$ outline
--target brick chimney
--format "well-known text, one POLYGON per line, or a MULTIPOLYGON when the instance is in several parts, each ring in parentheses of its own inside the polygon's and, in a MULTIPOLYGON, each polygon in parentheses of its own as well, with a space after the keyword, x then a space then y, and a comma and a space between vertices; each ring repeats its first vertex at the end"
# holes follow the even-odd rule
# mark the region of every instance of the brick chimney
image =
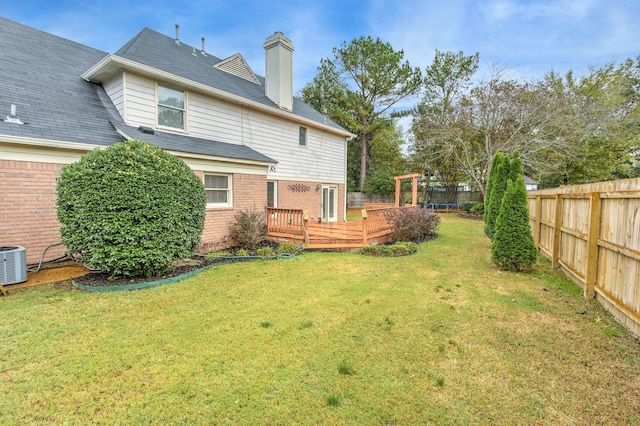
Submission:
POLYGON ((265 50, 266 61, 265 80, 265 92, 266 96, 283 109, 291 111, 293 104, 293 89, 292 56, 294 49, 291 41, 280 32, 276 32, 271 36, 267 38, 263 46, 265 50))

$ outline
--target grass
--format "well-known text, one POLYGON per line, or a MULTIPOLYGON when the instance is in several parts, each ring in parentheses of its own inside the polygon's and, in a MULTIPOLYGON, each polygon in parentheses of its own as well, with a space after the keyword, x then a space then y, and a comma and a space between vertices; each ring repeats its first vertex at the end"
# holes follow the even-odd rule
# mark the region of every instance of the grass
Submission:
POLYGON ((362 220, 362 212, 361 214, 362 209, 358 209, 350 208, 351 209, 347 209, 346 220, 349 221, 353 221, 362 220))
POLYGON ((52 285, 15 291, 0 301, 0 424, 493 424, 640 424, 640 343, 595 303, 583 300, 580 289, 543 263, 529 274, 501 272, 491 265, 489 241, 483 234, 482 223, 444 214, 438 239, 421 244, 416 255, 397 258, 373 258, 351 253, 305 253, 299 260, 246 263, 214 267, 190 279, 175 284, 134 292, 86 293, 52 285))

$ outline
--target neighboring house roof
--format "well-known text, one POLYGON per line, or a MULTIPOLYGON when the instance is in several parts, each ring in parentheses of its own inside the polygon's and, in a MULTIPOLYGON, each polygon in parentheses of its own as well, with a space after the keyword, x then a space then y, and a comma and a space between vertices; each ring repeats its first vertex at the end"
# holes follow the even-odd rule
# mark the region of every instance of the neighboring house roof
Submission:
POLYGON ((524 176, 524 181, 526 185, 537 185, 538 183, 538 181, 536 181, 526 176, 524 176))
MULTIPOLYGON (((323 127, 347 136, 353 136, 349 132, 294 96, 292 112, 284 111, 265 95, 264 77, 255 75, 250 69, 234 73, 225 63, 242 57, 237 54, 229 58, 222 60, 208 53, 204 54, 200 50, 159 33, 148 28, 144 29, 112 55, 109 55, 86 71, 82 77, 88 80, 102 82, 119 73, 121 69, 130 69, 149 74, 156 74, 156 78, 182 83, 200 90, 209 91, 211 95, 217 95, 239 103, 250 103, 255 107, 262 107, 265 111, 286 116, 290 119, 307 120, 323 127)), ((240 65, 247 65, 243 58, 240 65)))

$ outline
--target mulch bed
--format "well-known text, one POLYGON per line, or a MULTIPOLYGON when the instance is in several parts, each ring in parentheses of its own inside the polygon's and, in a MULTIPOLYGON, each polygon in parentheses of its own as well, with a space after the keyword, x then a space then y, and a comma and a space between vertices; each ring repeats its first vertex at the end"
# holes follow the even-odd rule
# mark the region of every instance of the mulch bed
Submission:
POLYGON ((207 266, 219 264, 219 265, 240 262, 248 261, 253 259, 240 257, 224 257, 209 259, 195 256, 182 262, 172 270, 160 275, 148 277, 132 277, 110 278, 110 275, 102 272, 93 272, 74 279, 75 283, 81 286, 94 287, 98 287, 121 286, 153 282, 186 274, 195 270, 203 268, 207 266))
POLYGON ((458 212, 458 217, 472 219, 483 220, 483 215, 481 214, 474 214, 467 212, 461 211, 463 212, 458 212))
MULTIPOLYGON (((250 261, 255 259, 240 256, 236 257, 232 255, 240 248, 238 247, 232 247, 224 250, 228 255, 217 257, 206 257, 194 255, 190 258, 180 262, 171 270, 163 274, 150 277, 132 277, 110 278, 109 274, 101 272, 93 272, 74 279, 74 283, 80 286, 91 287, 107 287, 124 286, 154 282, 183 275, 188 273, 208 266, 219 265, 250 261)), ((277 243, 266 240, 258 244, 258 248, 266 247, 277 248, 277 243)), ((250 252, 250 256, 255 255, 255 252, 250 252)))

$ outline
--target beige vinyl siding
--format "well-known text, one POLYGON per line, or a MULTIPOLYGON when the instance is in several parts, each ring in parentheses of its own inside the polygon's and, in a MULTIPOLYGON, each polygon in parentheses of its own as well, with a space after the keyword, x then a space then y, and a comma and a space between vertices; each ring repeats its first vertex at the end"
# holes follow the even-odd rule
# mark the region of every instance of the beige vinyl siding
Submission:
MULTIPOLYGON (((288 120, 277 117, 239 105, 226 102, 190 91, 186 97, 186 122, 189 136, 215 140, 221 142, 246 145, 277 161, 276 169, 268 174, 272 179, 286 179, 344 183, 346 179, 345 174, 346 145, 345 138, 295 121, 295 116, 288 120), (307 128, 307 146, 299 146, 299 129, 301 125, 307 128)), ((128 125, 157 127, 156 112, 155 82, 151 80, 127 73, 125 77, 126 83, 126 121, 128 125)))
POLYGON ((124 72, 116 78, 102 85, 103 86, 107 94, 117 109, 121 117, 125 118, 126 114, 125 106, 124 87, 124 72))
POLYGON ((190 92, 188 111, 188 121, 189 135, 229 143, 244 144, 278 161, 275 173, 269 173, 275 177, 297 178, 337 182, 345 182, 344 162, 346 157, 346 143, 344 137, 336 135, 307 126, 307 146, 299 146, 299 123, 278 118, 237 105, 231 104, 190 92))
POLYGON ((126 115, 125 119, 127 124, 136 126, 141 125, 155 128, 157 126, 156 109, 156 85, 154 81, 131 74, 126 73, 126 115))
POLYGON ((263 113, 248 110, 246 119, 250 127, 250 132, 244 132, 252 137, 244 140, 246 144, 256 150, 278 161, 275 173, 271 172, 269 176, 317 180, 327 182, 345 182, 345 177, 344 163, 346 158, 346 143, 344 137, 336 135, 307 126, 307 146, 299 146, 299 132, 300 124, 296 122, 277 119, 263 113))
POLYGON ((190 136, 212 139, 226 143, 241 144, 243 140, 242 117, 242 106, 230 104, 218 100, 205 97, 199 94, 190 92, 188 111, 188 127, 190 136))

